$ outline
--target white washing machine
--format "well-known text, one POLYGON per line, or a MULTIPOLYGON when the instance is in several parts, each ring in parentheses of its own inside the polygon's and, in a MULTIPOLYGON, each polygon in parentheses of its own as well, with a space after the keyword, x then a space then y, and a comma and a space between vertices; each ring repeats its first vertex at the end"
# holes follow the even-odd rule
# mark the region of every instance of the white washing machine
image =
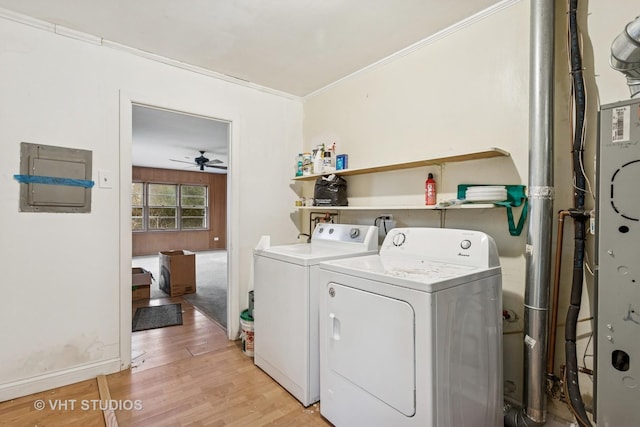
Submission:
POLYGON ((378 228, 374 226, 339 224, 317 224, 310 243, 274 246, 269 248, 254 250, 254 363, 286 389, 306 407, 319 400, 319 293, 318 289, 319 263, 328 260, 375 254, 378 250, 378 228))
POLYGON ((388 233, 378 255, 324 262, 320 264, 320 288, 321 414, 337 427, 408 426, 433 427, 502 427, 502 311, 501 269, 495 243, 491 237, 481 232, 449 229, 395 228, 388 233))

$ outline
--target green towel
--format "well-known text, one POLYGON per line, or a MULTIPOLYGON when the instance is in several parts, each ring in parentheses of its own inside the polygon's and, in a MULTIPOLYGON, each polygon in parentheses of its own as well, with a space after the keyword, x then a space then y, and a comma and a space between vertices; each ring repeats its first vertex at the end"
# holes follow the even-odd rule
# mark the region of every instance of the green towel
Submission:
MULTIPOLYGON (((528 208, 528 200, 525 191, 525 185, 504 185, 507 190, 507 197, 506 201, 494 202, 495 205, 506 207, 509 231, 512 236, 519 236, 521 233, 527 216, 528 208), (516 226, 514 219, 512 207, 517 207, 523 205, 520 217, 516 226)), ((473 187, 491 185, 493 186, 502 184, 458 184, 458 190, 457 197, 460 201, 465 199, 466 191, 468 187, 473 187)))

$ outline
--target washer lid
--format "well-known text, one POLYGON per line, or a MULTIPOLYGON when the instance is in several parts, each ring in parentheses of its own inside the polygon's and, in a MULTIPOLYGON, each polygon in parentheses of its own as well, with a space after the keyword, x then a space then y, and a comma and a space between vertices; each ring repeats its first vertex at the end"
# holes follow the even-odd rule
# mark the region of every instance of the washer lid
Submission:
POLYGON ((255 256, 261 256, 295 264, 304 265, 314 265, 323 261, 355 256, 375 254, 377 250, 370 250, 357 246, 344 245, 336 246, 321 246, 303 243, 303 244, 282 245, 276 246, 261 250, 254 250, 255 256))
POLYGON ((432 292, 493 276, 498 276, 502 273, 500 267, 489 267, 489 268, 438 262, 420 259, 395 256, 368 255, 361 257, 327 261, 320 264, 320 270, 342 273, 351 276, 363 278, 396 286, 410 288, 426 292, 432 292))
POLYGON ((325 260, 378 253, 378 228, 373 226, 342 224, 318 224, 314 232, 310 243, 302 243, 286 245, 280 245, 254 250, 254 255, 267 257, 301 265, 313 265, 325 260))

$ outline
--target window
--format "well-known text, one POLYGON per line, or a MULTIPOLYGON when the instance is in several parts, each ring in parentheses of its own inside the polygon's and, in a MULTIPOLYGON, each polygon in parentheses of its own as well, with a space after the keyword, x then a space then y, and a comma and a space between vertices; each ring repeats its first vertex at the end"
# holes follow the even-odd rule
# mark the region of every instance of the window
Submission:
POLYGON ((145 230, 144 221, 144 204, 143 183, 133 183, 132 186, 132 230, 136 231, 145 230))
POLYGON ((147 222, 148 230, 169 230, 177 228, 177 185, 159 184, 150 184, 147 184, 147 192, 148 218, 147 222))
POLYGON ((159 184, 155 183, 132 183, 132 231, 161 231, 202 230, 207 228, 208 187, 199 185, 159 184))
POLYGON ((202 186, 192 186, 182 185, 180 188, 180 227, 183 229, 201 229, 206 228, 206 216, 207 198, 206 187, 202 186))

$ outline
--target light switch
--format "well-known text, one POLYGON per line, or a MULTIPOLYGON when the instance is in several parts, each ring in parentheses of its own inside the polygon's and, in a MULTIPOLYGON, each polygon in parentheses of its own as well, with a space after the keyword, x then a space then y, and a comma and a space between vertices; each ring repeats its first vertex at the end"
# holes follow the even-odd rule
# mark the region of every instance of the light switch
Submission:
POLYGON ((103 170, 99 170, 99 175, 98 179, 100 188, 112 188, 113 186, 113 174, 111 171, 103 170))

